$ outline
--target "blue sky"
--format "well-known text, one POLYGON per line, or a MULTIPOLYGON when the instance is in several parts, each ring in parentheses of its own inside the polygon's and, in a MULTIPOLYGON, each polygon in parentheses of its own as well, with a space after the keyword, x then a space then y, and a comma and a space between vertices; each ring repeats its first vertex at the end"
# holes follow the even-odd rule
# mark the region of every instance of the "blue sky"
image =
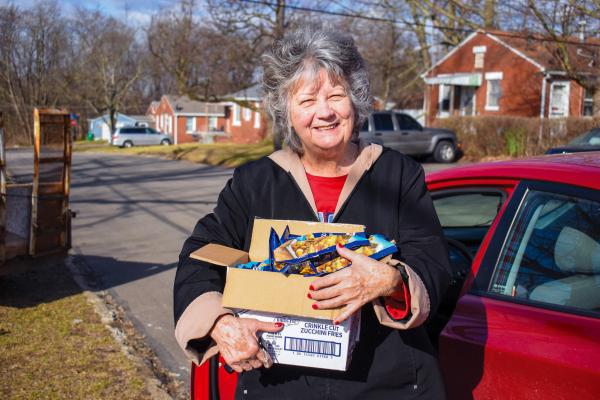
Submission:
MULTIPOLYGON (((144 24, 150 20, 151 15, 155 13, 162 8, 172 8, 177 2, 173 0, 104 0, 100 1, 96 0, 56 0, 57 4, 61 7, 63 12, 67 14, 75 7, 80 6, 86 8, 95 10, 97 9, 104 13, 119 19, 127 18, 131 22, 144 24)), ((20 7, 28 8, 39 1, 37 0, 0 0, 0 4, 14 4, 20 7)))

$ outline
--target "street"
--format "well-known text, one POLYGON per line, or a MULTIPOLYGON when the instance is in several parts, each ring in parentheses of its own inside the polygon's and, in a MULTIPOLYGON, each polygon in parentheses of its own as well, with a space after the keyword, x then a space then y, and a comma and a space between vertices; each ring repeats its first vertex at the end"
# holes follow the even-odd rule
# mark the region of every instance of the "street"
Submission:
MULTIPOLYGON (((147 343, 156 353, 166 368, 187 383, 189 372, 189 363, 177 345, 173 336, 172 287, 178 254, 183 243, 192 230, 197 219, 213 209, 218 194, 234 170, 223 168, 155 158, 85 153, 74 153, 73 159, 70 207, 77 214, 72 226, 73 247, 72 253, 78 262, 83 262, 92 271, 99 290, 107 290, 124 308, 136 327, 147 338, 147 343)), ((32 152, 26 150, 8 151, 8 166, 14 181, 25 182, 31 179, 32 152)), ((426 172, 449 167, 441 164, 424 164, 426 172)))

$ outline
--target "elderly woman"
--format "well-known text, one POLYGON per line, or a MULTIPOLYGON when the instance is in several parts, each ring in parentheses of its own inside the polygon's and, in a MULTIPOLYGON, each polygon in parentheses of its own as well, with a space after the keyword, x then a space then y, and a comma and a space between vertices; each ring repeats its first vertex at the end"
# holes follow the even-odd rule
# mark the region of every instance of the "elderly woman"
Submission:
POLYGON ((419 164, 397 152, 357 140, 359 128, 367 116, 370 106, 370 88, 366 66, 351 38, 341 34, 309 26, 293 32, 277 43, 264 57, 263 85, 266 109, 272 118, 274 128, 284 135, 286 149, 237 169, 221 193, 214 212, 201 219, 183 247, 175 280, 174 305, 177 340, 190 357, 199 364, 220 351, 227 364, 240 373, 236 397, 268 399, 302 398, 307 399, 444 398, 444 388, 434 352, 423 325, 436 309, 449 281, 449 266, 441 229, 424 182, 424 172, 419 164), (329 275, 313 279, 308 295, 317 309, 342 308, 337 324, 355 313, 361 313, 361 335, 347 372, 340 372, 272 364, 268 354, 257 344, 257 333, 262 331, 277 332, 281 325, 240 318, 221 306, 221 295, 225 281, 224 268, 189 259, 188 254, 209 242, 245 250, 249 249, 253 221, 256 217, 361 224, 371 233, 378 233, 396 241, 399 250, 387 264, 339 247, 338 253, 352 261, 351 266, 329 275))

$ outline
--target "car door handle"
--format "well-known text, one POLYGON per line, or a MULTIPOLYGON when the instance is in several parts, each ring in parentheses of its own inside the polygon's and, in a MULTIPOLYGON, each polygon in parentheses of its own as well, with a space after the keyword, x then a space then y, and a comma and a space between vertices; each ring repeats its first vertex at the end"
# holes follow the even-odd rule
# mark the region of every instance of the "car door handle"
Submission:
POLYGON ((375 131, 374 136, 380 136, 383 134, 380 132, 376 132, 375 131))
POLYGON ((408 135, 409 133, 410 132, 402 131, 401 134, 404 135, 408 135))

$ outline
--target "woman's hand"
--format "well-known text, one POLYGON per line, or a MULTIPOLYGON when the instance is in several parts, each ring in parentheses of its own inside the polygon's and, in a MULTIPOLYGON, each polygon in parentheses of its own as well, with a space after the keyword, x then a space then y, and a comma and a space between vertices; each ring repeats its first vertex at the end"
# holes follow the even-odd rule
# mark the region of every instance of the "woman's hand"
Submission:
POLYGON ((334 324, 339 324, 361 308, 365 304, 381 296, 388 296, 398 290, 402 289, 403 282, 400 272, 393 267, 338 245, 337 250, 339 255, 351 261, 352 265, 331 274, 318 278, 312 282, 308 296, 315 301, 313 307, 319 309, 330 309, 344 306, 342 313, 334 320, 334 324))
POLYGON ((257 335, 258 331, 267 332, 279 332, 283 327, 283 323, 269 323, 250 318, 240 318, 227 314, 218 318, 209 334, 216 343, 225 362, 234 370, 239 373, 262 367, 268 368, 272 365, 272 361, 268 353, 259 346, 257 335))

